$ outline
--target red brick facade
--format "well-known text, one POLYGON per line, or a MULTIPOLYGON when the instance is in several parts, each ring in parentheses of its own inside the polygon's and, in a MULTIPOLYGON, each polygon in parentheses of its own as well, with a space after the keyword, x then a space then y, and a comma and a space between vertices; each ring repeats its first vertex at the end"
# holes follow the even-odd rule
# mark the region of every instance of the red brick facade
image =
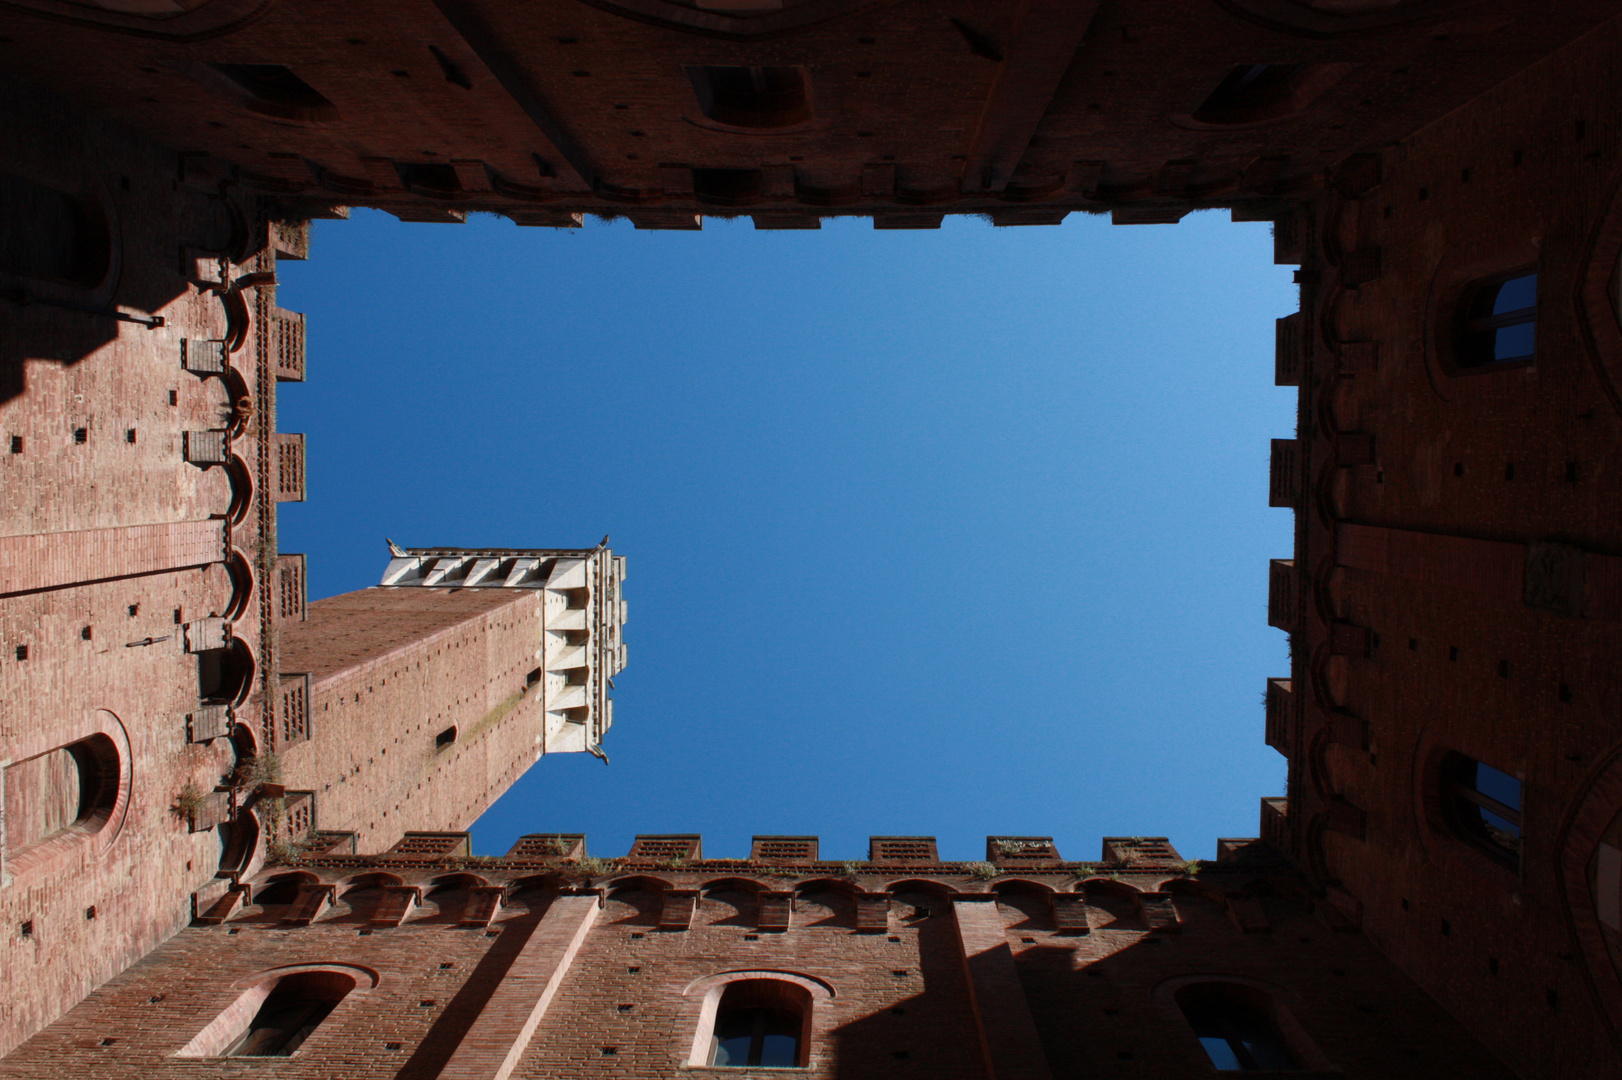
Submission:
POLYGON ((1187 986, 1233 987, 1266 1000, 1305 1074, 1350 1077, 1511 1077, 1510 1073, 1333 911, 1315 911, 1298 876, 1256 845, 1231 849, 1225 861, 1186 864, 1164 842, 1156 852, 1125 842, 1106 848, 1107 861, 1016 867, 917 860, 841 862, 626 859, 590 862, 518 854, 499 859, 423 856, 328 857, 258 875, 252 903, 219 922, 186 930, 0 1064, 0 1076, 45 1077, 76 1068, 112 1077, 194 1075, 199 1064, 227 1068, 231 1059, 178 1057, 263 973, 300 965, 328 965, 364 973, 362 983, 291 1057, 255 1059, 252 1069, 276 1076, 490 1077, 781 1075, 707 1066, 716 991, 739 977, 778 979, 806 989, 809 1005, 802 1074, 815 1077, 925 1076, 938 1078, 1201 1077, 1212 1067, 1178 1001, 1187 986))
POLYGON ((309 620, 284 632, 283 671, 310 672, 310 732, 307 741, 288 744, 281 752, 285 786, 315 792, 319 830, 355 833, 359 852, 386 851, 408 830, 465 829, 543 753, 544 711, 539 694, 526 693, 535 658, 540 598, 534 591, 503 590, 369 589, 309 604, 309 620), (379 717, 400 718, 395 724, 375 723, 379 717), (435 740, 454 732, 442 746, 435 740))
POLYGON ((1622 1012, 1613 959, 1617 930, 1596 918, 1596 845, 1622 804, 1603 792, 1619 742, 1622 707, 1622 525, 1615 484, 1622 467, 1617 370, 1600 343, 1622 342, 1611 286, 1622 234, 1605 231, 1622 172, 1617 152, 1613 24, 1386 150, 1346 164, 1327 196, 1296 220, 1303 235, 1302 333, 1286 366, 1301 370, 1300 445, 1285 486, 1296 494, 1294 665, 1275 744, 1291 759, 1288 847, 1353 924, 1522 1075, 1603 1075, 1620 1069, 1615 1040, 1622 1012), (1471 285, 1523 269, 1538 273, 1535 362, 1472 370, 1459 366, 1455 320, 1471 285), (1523 845, 1518 859, 1497 857, 1462 832, 1444 802, 1448 754, 1480 761, 1521 781, 1523 845), (1573 825, 1580 811, 1597 818, 1586 831, 1573 825))

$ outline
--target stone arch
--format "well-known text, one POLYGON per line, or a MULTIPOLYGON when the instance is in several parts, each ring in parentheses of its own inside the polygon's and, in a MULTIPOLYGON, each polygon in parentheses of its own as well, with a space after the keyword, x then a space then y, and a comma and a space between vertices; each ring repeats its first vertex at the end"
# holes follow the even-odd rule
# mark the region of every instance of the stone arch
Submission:
POLYGON ((1592 365, 1613 408, 1622 413, 1622 184, 1614 188, 1600 222, 1589 236, 1577 283, 1578 325, 1592 365))
POLYGON ((1144 930, 1148 928, 1143 917, 1139 899, 1143 891, 1130 883, 1108 878, 1088 878, 1082 884, 1089 909, 1098 914, 1098 921, 1092 925, 1104 928, 1144 930))
POLYGON ((243 639, 232 637, 220 648, 206 649, 196 652, 199 699, 206 703, 226 704, 238 707, 245 703, 253 688, 257 669, 257 664, 252 650, 243 639))
POLYGON ((220 845, 219 873, 235 876, 245 876, 251 873, 255 859, 262 856, 262 829, 256 810, 249 808, 240 809, 233 820, 222 822, 216 827, 220 845))
POLYGON ((320 878, 315 873, 297 870, 276 874, 253 889, 252 902, 263 909, 292 903, 301 888, 307 885, 315 885, 320 883, 320 878))
POLYGON ((1622 933, 1618 899, 1622 894, 1622 746, 1604 755, 1582 782, 1565 815, 1553 846, 1557 862, 1557 879, 1567 921, 1578 944, 1587 975, 1612 1038, 1622 1042, 1622 933))
POLYGON ((658 924, 663 904, 662 894, 673 886, 664 879, 643 875, 630 875, 607 883, 608 891, 604 900, 600 922, 626 925, 653 926, 658 924))
POLYGON ((794 923, 796 927, 854 928, 856 920, 855 888, 848 883, 832 879, 818 879, 797 885, 794 891, 794 923))
POLYGON ((993 886, 998 910, 1007 928, 1036 929, 1055 929, 1052 911, 1052 898, 1056 890, 1044 883, 1025 879, 1010 879, 996 882, 993 886))
POLYGON ((229 482, 230 501, 223 515, 225 520, 233 526, 241 525, 246 518, 253 500, 254 488, 251 470, 243 458, 234 452, 230 452, 224 466, 224 470, 229 482))
POLYGON ((245 556, 238 550, 232 549, 227 554, 223 564, 231 587, 230 597, 222 613, 223 617, 232 621, 240 619, 246 614, 254 590, 255 580, 252 568, 245 556))
POLYGON ((771 8, 722 10, 718 9, 707 10, 672 0, 585 0, 593 6, 636 20, 675 30, 708 37, 744 41, 814 25, 839 17, 875 2, 875 0, 787 0, 771 8))
POLYGON ((1297 1020, 1289 1004, 1300 1005, 1299 998, 1281 986, 1254 978, 1222 972, 1183 974, 1162 980, 1149 990, 1151 998, 1177 1009, 1192 1028, 1186 1034, 1200 1038, 1195 1005, 1228 1002, 1256 1016, 1261 1027, 1270 1027, 1275 1039, 1295 1061, 1290 1065, 1278 1064, 1274 1068, 1326 1071, 1334 1068, 1297 1020))
POLYGON ((383 871, 370 871, 352 876, 342 883, 341 898, 346 898, 354 893, 391 886, 404 885, 404 880, 398 875, 383 871))
POLYGON ((435 877, 425 885, 421 902, 421 917, 438 921, 457 921, 463 916, 474 889, 489 887, 491 883, 483 876, 466 872, 458 872, 435 877))
POLYGON ((713 880, 703 885, 695 920, 701 924, 716 925, 756 926, 758 921, 758 895, 763 886, 752 879, 732 877, 713 880))
POLYGON ((962 894, 962 890, 951 884, 925 878, 904 878, 888 882, 883 886, 883 890, 893 893, 906 892, 930 894, 948 898, 962 894))

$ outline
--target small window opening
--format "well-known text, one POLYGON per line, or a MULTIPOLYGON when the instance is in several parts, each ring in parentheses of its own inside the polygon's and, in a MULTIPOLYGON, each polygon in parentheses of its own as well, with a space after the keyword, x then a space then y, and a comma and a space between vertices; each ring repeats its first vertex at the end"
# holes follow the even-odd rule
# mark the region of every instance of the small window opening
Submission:
POLYGON ((752 1066, 790 1068, 802 1065, 802 1037, 809 1004, 809 994, 797 985, 774 979, 747 979, 726 984, 717 1011, 712 1048, 707 1064, 715 1066, 752 1066))
POLYGON ((10 452, 14 454, 21 454, 24 450, 24 438, 21 436, 12 436, 10 440, 10 452))
POLYGON ((1303 1067, 1285 1041, 1271 1015, 1270 1003, 1263 994, 1250 988, 1231 984, 1200 984, 1186 988, 1177 995, 1178 1003, 1215 1069, 1222 1071, 1295 1070, 1303 1067))
POLYGON ((451 745, 457 740, 457 729, 454 725, 445 729, 435 736, 435 742, 436 748, 442 749, 451 745))
POLYGON ((1461 754, 1453 753, 1443 761, 1441 782, 1447 820, 1462 837, 1496 857, 1511 863, 1519 862, 1522 842, 1522 784, 1515 777, 1461 754))
POLYGON ((1192 115, 1192 119, 1200 123, 1222 125, 1258 123, 1286 116, 1304 110, 1337 80, 1345 70, 1341 64, 1243 64, 1235 66, 1192 115))
POLYGON ((806 69, 795 66, 693 66, 687 70, 704 116, 719 123, 745 128, 770 129, 787 127, 809 121, 812 115, 810 89, 806 69))
POLYGON ((1460 369, 1471 370, 1532 363, 1534 357, 1537 296, 1537 275, 1534 271, 1490 281, 1479 286, 1469 296, 1460 327, 1454 363, 1460 369))

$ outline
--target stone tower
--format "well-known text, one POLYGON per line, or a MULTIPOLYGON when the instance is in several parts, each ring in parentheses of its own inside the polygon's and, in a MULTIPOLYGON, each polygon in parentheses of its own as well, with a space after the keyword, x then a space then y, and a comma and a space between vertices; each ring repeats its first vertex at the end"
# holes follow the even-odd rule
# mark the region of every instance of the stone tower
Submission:
POLYGON ((395 846, 406 830, 463 831, 533 763, 546 753, 594 751, 613 721, 609 680, 624 667, 624 561, 605 546, 590 549, 393 549, 394 555, 378 586, 311 603, 307 618, 283 631, 283 693, 291 702, 279 712, 280 782, 288 791, 289 836, 296 841, 317 829, 322 848, 375 853, 395 846))

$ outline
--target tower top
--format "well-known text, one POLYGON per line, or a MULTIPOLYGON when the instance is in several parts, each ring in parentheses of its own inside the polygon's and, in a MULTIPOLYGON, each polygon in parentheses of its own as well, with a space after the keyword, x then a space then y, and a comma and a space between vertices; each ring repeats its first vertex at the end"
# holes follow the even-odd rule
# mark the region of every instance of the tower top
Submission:
POLYGON ((390 589, 506 589, 543 591, 534 669, 529 685, 541 684, 547 715, 548 751, 594 750, 613 721, 608 681, 625 667, 628 653, 621 634, 628 612, 621 588, 626 575, 624 557, 614 555, 606 537, 595 548, 555 549, 463 548, 459 547, 403 548, 389 541, 391 558, 378 586, 390 589))

